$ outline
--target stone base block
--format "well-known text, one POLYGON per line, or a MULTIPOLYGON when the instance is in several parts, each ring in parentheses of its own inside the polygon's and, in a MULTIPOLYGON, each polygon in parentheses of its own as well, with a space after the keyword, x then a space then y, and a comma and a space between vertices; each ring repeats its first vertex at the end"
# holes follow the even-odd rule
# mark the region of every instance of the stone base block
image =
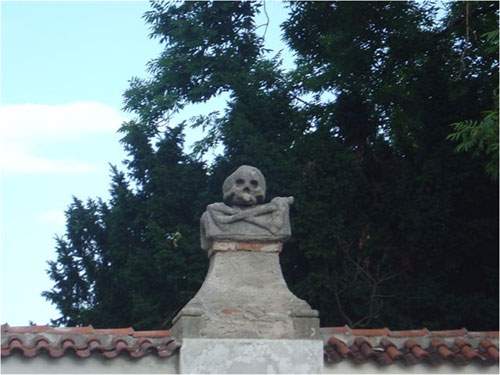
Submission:
POLYGON ((283 242, 279 241, 249 242, 239 241, 213 241, 212 245, 208 249, 208 257, 210 258, 213 253, 218 252, 239 251, 262 252, 272 252, 280 253, 282 249, 283 242))
POLYGON ((180 373, 194 373, 225 374, 232 373, 237 374, 260 373, 274 374, 293 373, 321 373, 323 368, 323 342, 319 340, 287 340, 245 339, 190 339, 184 338, 180 351, 179 365, 180 373))

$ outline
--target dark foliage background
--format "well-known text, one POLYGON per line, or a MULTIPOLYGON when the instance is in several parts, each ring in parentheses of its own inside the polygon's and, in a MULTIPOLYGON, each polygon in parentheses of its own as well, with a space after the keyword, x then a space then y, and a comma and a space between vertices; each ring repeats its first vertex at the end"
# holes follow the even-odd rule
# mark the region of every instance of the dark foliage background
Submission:
POLYGON ((498 329, 498 185, 498 163, 498 2, 449 2, 445 18, 438 23, 433 5, 411 2, 293 2, 286 22, 282 26, 283 36, 296 57, 296 69, 285 73, 278 55, 269 59, 254 17, 266 5, 260 2, 201 2, 167 3, 154 1, 145 17, 153 34, 165 46, 163 54, 150 62, 148 79, 133 78, 125 95, 125 108, 137 117, 121 127, 122 143, 129 156, 122 168, 112 166, 111 201, 74 199, 66 213, 66 233, 57 240, 57 259, 50 262, 48 272, 55 286, 43 295, 57 306, 62 316, 52 322, 59 325, 128 326, 144 329, 168 326, 172 317, 199 289, 207 268, 207 257, 199 248, 199 218, 207 204, 220 200, 222 180, 242 163, 258 166, 268 178, 268 197, 293 195, 297 199, 292 211, 293 238, 282 253, 282 266, 290 289, 320 311, 322 325, 387 326, 393 329, 414 328, 444 329, 464 327, 474 330, 498 329), (229 93, 228 108, 183 124, 170 124, 169 115, 189 104, 205 101, 224 92, 229 93), (204 126, 206 136, 191 155, 183 152, 185 126, 204 126), (219 142, 225 151, 209 166, 202 162, 201 156, 219 142), (485 113, 497 119, 485 128, 485 113))

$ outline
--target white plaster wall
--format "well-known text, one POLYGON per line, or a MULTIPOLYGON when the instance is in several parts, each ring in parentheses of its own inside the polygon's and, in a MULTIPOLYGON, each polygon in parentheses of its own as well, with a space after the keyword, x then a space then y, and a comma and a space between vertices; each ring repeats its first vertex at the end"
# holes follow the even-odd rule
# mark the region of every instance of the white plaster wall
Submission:
POLYGON ((441 364, 437 366, 432 366, 424 364, 419 364, 408 366, 398 363, 387 366, 380 366, 375 363, 367 363, 360 365, 356 365, 347 359, 336 364, 324 365, 323 373, 327 374, 350 373, 360 374, 363 373, 378 373, 382 374, 395 373, 403 374, 404 373, 446 373, 450 374, 469 373, 490 373, 499 374, 499 365, 489 366, 485 366, 480 364, 472 363, 465 366, 461 366, 449 364, 441 364))
POLYGON ((246 339, 200 339, 184 339, 180 352, 179 370, 184 374, 274 374, 313 374, 322 372, 323 362, 323 345, 321 340, 272 340, 262 339, 258 340, 246 339))
POLYGON ((14 373, 26 373, 28 374, 35 373, 55 374, 64 373, 68 374, 77 373, 153 373, 174 374, 178 373, 178 354, 167 358, 160 358, 154 355, 149 355, 139 359, 131 359, 125 355, 110 359, 104 358, 98 354, 85 359, 79 358, 73 355, 67 355, 61 358, 51 358, 44 354, 38 356, 33 358, 26 358, 16 354, 1 359, 1 373, 9 374, 14 373))
MULTIPOLYGON (((120 356, 111 360, 96 356, 85 359, 81 359, 70 355, 58 359, 50 358, 44 354, 31 359, 25 358, 17 354, 7 357, 1 360, 1 372, 6 374, 19 373, 71 374, 78 373, 153 373, 174 374, 179 373, 179 355, 177 354, 171 357, 162 359, 152 355, 134 360, 124 356, 120 356)), ((451 373, 455 374, 462 373, 484 373, 499 374, 499 366, 485 366, 474 363, 464 366, 456 366, 448 364, 444 364, 437 366, 420 365, 406 366, 399 364, 395 364, 388 366, 379 366, 374 363, 367 363, 357 366, 347 359, 337 364, 328 364, 323 367, 323 374, 354 373, 352 374, 371 373, 388 374, 392 373, 407 374, 416 373, 451 373)))

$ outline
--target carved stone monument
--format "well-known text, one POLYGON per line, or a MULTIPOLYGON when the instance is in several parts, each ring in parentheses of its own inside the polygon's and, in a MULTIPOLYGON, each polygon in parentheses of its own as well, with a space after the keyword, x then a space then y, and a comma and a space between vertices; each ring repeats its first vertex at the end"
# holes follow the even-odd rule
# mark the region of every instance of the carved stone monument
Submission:
POLYGON ((226 179, 223 185, 223 193, 224 203, 215 203, 208 206, 201 219, 201 245, 203 249, 211 251, 214 241, 248 241, 269 242, 284 241, 291 237, 289 218, 289 205, 293 203, 293 197, 284 198, 278 197, 273 199, 270 203, 264 204, 266 189, 265 179, 261 172, 256 168, 244 165, 240 167, 226 179))
POLYGON ((289 291, 282 274, 279 259, 283 244, 291 235, 289 209, 294 197, 278 197, 265 204, 266 184, 264 176, 257 168, 243 165, 230 175, 223 183, 223 203, 209 204, 201 219, 201 247, 206 250, 209 258, 209 269, 205 281, 196 295, 174 318, 172 330, 173 335, 182 341, 180 362, 181 372, 273 372, 277 373, 302 371, 309 372, 320 372, 322 365, 322 343, 320 338, 318 312, 289 291), (253 359, 251 367, 245 368, 249 347, 266 352, 269 360, 253 359), (229 357, 218 360, 229 361, 227 365, 215 365, 209 366, 206 362, 214 353, 216 347, 229 357), (200 353, 196 358, 187 360, 189 351, 200 353))

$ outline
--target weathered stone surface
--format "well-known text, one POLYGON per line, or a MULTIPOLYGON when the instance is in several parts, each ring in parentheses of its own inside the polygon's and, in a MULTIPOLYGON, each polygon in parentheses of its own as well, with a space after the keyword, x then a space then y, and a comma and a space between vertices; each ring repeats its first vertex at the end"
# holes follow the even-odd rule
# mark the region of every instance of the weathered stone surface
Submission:
POLYGON ((214 240, 239 241, 286 241, 291 235, 289 216, 289 207, 293 202, 293 197, 276 197, 266 204, 262 204, 265 197, 266 182, 264 176, 257 168, 249 166, 241 166, 225 180, 223 187, 224 203, 218 203, 210 204, 201 218, 201 245, 203 249, 208 250, 214 240))
POLYGON ((282 249, 282 242, 246 242, 224 241, 214 241, 211 246, 208 250, 208 254, 209 258, 214 252, 241 251, 264 252, 275 252, 279 253, 282 249))
POLYGON ((290 238, 291 234, 291 230, 289 218, 289 205, 293 203, 293 197, 282 198, 278 196, 268 203, 251 207, 240 207, 236 206, 230 207, 223 203, 216 203, 209 205, 201 218, 201 244, 203 249, 209 249, 213 240, 243 241, 284 241, 290 238))
MULTIPOLYGON (((319 337, 319 321, 317 311, 311 309, 309 305, 289 291, 281 271, 278 251, 270 252, 235 250, 237 251, 217 251, 211 256, 209 270, 203 285, 196 295, 184 308, 175 321, 173 335, 178 338, 182 337, 233 338, 265 338, 269 339, 292 338, 306 338, 310 339, 319 337), (191 322, 190 328, 181 331, 181 327, 186 325, 184 317, 191 322)), ((268 243, 263 245, 263 249, 274 249, 278 250, 280 243, 268 243)), ((224 243, 229 248, 238 248, 237 243, 224 243)))
POLYGON ((201 229, 202 247, 207 250, 210 260, 208 273, 202 286, 196 295, 179 313, 174 319, 172 333, 177 339, 193 338, 250 339, 320 339, 318 311, 314 310, 304 301, 295 296, 288 288, 281 271, 279 256, 284 241, 290 237, 289 205, 293 203, 293 197, 276 197, 266 204, 262 204, 265 198, 266 182, 263 175, 256 167, 242 166, 227 178, 223 186, 224 203, 215 203, 208 206, 201 219, 201 229))
POLYGON ((260 170, 252 166, 242 165, 237 170, 227 177, 223 184, 223 199, 226 204, 230 206, 253 206, 257 204, 262 204, 265 198, 266 192, 266 182, 264 177, 260 170))
POLYGON ((301 373, 306 374, 321 373, 323 369, 323 350, 322 341, 318 340, 259 340, 237 339, 185 339, 180 354, 179 368, 181 373, 218 373, 222 374, 235 373, 243 374, 248 373, 301 373))

